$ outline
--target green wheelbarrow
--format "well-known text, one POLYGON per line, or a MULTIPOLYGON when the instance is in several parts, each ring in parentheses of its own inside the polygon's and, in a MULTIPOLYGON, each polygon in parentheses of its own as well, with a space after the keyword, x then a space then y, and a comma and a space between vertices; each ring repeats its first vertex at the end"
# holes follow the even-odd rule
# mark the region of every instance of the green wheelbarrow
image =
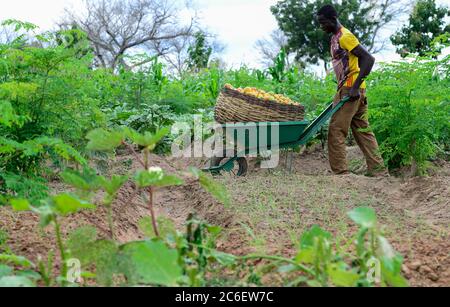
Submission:
POLYGON ((349 101, 349 97, 346 97, 334 107, 332 102, 314 121, 287 122, 267 123, 263 122, 247 124, 243 123, 237 124, 225 124, 221 126, 225 134, 232 139, 236 145, 233 149, 222 151, 210 160, 209 167, 202 170, 216 175, 222 172, 232 172, 237 176, 246 176, 248 169, 248 164, 246 156, 253 155, 258 155, 275 150, 287 148, 293 148, 305 145, 321 130, 335 113, 342 108, 343 105, 349 101))

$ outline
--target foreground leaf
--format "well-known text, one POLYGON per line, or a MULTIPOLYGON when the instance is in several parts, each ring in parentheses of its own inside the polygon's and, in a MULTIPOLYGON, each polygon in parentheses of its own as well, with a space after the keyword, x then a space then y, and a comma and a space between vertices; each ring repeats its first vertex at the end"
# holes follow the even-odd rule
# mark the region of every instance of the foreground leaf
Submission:
POLYGON ((141 134, 136 131, 132 129, 127 129, 126 132, 127 135, 134 143, 144 147, 150 148, 150 150, 153 150, 160 141, 170 132, 170 128, 163 128, 159 130, 154 134, 150 133, 151 132, 146 132, 143 134, 141 134))
POLYGON ((133 267, 127 277, 135 284, 157 285, 164 286, 177 286, 178 282, 183 277, 182 270, 178 263, 178 254, 177 250, 168 248, 163 242, 157 241, 146 241, 142 242, 135 242, 124 246, 124 253, 130 260, 133 267))
POLYGON ((353 287, 357 286, 357 283, 359 279, 359 275, 353 272, 344 270, 340 268, 336 265, 332 265, 328 270, 328 273, 331 280, 333 284, 339 287, 353 287))
POLYGON ((155 187, 161 187, 170 186, 181 185, 185 182, 176 176, 172 175, 166 175, 162 169, 158 168, 151 168, 148 170, 143 170, 138 172, 135 177, 135 181, 139 188, 143 188, 152 186, 155 187))
POLYGON ((118 131, 110 132, 100 128, 89 132, 86 138, 89 140, 87 147, 88 150, 99 151, 111 151, 120 146, 123 140, 123 133, 118 131))
POLYGON ((28 200, 24 199, 12 199, 10 202, 13 209, 14 210, 19 212, 22 211, 27 211, 31 210, 31 206, 28 200))
POLYGON ((0 278, 0 287, 34 287, 36 286, 34 282, 27 278, 22 276, 8 276, 0 278))
POLYGON ((6 265, 2 264, 0 264, 0 278, 3 277, 7 276, 12 274, 13 270, 12 268, 6 265))
POLYGON ((26 268, 34 267, 35 265, 29 260, 24 257, 15 255, 5 254, 0 254, 0 263, 12 264, 18 266, 20 266, 26 268))
POLYGON ((92 265, 95 265, 95 276, 91 276, 90 278, 95 277, 98 284, 100 285, 109 286, 113 285, 114 274, 119 272, 117 257, 118 247, 115 242, 106 240, 97 240, 97 230, 93 227, 81 227, 72 232, 67 241, 67 245, 71 253, 72 257, 79 259, 84 269, 92 265))
POLYGON ((95 191, 99 189, 101 185, 101 176, 98 176, 95 170, 89 168, 85 168, 82 172, 71 170, 66 170, 61 174, 61 178, 62 178, 64 182, 82 191, 95 191))
POLYGON ((383 257, 380 258, 381 262, 381 270, 383 278, 388 285, 395 287, 408 287, 408 282, 401 274, 403 259, 399 254, 393 258, 383 257))
POLYGON ((311 229, 303 234, 300 241, 301 249, 304 249, 309 248, 314 246, 315 239, 318 238, 323 238, 327 240, 331 239, 332 237, 330 233, 322 229, 318 226, 314 225, 311 229))
POLYGON ((372 228, 376 227, 377 221, 377 217, 375 211, 371 208, 365 207, 361 207, 355 209, 348 213, 348 216, 359 226, 366 228, 372 228))
MULTIPOLYGON (((164 239, 172 240, 176 237, 177 231, 173 221, 166 217, 160 216, 157 220, 158 227, 159 233, 161 238, 166 238, 164 239)), ((139 228, 144 234, 147 238, 152 239, 157 237, 154 231, 151 218, 149 217, 143 217, 139 222, 139 228)))
POLYGON ((115 195, 128 180, 128 176, 123 176, 113 175, 111 179, 112 180, 108 180, 103 178, 101 180, 101 184, 107 193, 111 195, 115 195))
POLYGON ((65 216, 71 214, 75 213, 83 209, 95 209, 95 205, 80 200, 68 194, 62 194, 52 197, 53 203, 54 203, 55 211, 61 215, 65 216))

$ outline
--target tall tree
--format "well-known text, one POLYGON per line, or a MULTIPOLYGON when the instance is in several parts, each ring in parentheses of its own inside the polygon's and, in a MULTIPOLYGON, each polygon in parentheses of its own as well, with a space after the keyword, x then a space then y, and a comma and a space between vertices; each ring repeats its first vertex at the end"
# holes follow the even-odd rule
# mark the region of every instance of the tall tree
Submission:
POLYGON ((445 7, 437 7, 435 0, 419 0, 415 5, 413 10, 409 18, 409 23, 403 27, 391 37, 391 41, 397 48, 397 53, 404 57, 405 56, 411 53, 416 53, 422 56, 431 51, 433 39, 446 32, 450 32, 450 24, 446 24, 445 17, 450 15, 450 10, 445 7))
POLYGON ((329 35, 321 31, 316 16, 317 11, 325 4, 333 4, 336 8, 339 14, 339 18, 342 23, 359 38, 362 43, 373 53, 380 52, 385 46, 385 42, 379 38, 380 31, 401 14, 406 13, 407 7, 404 5, 406 0, 402 1, 394 0, 344 0, 340 1, 334 0, 282 0, 270 8, 278 22, 280 28, 288 38, 287 51, 296 53, 297 60, 317 64, 320 59, 325 63, 325 70, 330 57, 330 40, 329 35))
POLYGON ((188 53, 189 57, 188 62, 188 67, 193 70, 197 71, 208 66, 209 61, 213 51, 212 47, 208 42, 206 34, 200 31, 197 31, 194 36, 194 41, 192 45, 188 49, 188 53))
POLYGON ((157 54, 161 54, 166 63, 169 70, 175 73, 179 76, 183 75, 188 69, 197 70, 205 68, 221 54, 226 47, 219 41, 215 35, 208 33, 203 29, 197 27, 194 35, 188 36, 182 36, 172 40, 156 44, 152 47, 157 51, 157 54))
POLYGON ((193 21, 190 25, 182 26, 178 14, 178 8, 173 0, 84 0, 84 13, 76 14, 68 10, 66 20, 60 25, 64 28, 78 27, 87 33, 88 38, 92 45, 99 66, 116 69, 118 65, 127 66, 124 57, 138 48, 149 49, 180 37, 192 35, 193 21))
POLYGON ((93 50, 88 41, 86 33, 81 30, 74 25, 70 30, 61 30, 56 32, 55 35, 56 42, 58 45, 66 47, 66 48, 76 50, 75 56, 80 59, 87 55, 92 53, 93 50))

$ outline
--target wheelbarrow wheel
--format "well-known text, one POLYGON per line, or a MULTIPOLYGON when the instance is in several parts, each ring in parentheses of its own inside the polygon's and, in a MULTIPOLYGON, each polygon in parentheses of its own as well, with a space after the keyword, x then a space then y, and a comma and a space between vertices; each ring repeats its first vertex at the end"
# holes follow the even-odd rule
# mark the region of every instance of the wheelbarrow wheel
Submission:
MULTIPOLYGON (((236 169, 230 172, 236 176, 243 177, 247 175, 248 169, 248 163, 246 158, 245 157, 241 157, 236 160, 237 164, 238 164, 236 169)), ((226 162, 228 158, 229 157, 233 155, 226 155, 226 157, 213 157, 210 161, 210 166, 213 167, 217 167, 226 162)))

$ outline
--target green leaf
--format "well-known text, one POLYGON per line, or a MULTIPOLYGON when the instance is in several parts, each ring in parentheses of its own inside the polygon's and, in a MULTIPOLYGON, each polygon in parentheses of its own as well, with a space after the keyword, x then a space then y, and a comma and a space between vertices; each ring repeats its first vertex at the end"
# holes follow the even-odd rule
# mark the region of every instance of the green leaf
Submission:
POLYGON ((22 270, 24 271, 20 271, 16 272, 16 276, 26 277, 27 278, 31 280, 37 281, 41 280, 41 275, 38 273, 34 271, 30 270, 22 270))
POLYGON ((355 209, 348 213, 348 215, 358 226, 366 228, 372 228, 376 227, 377 221, 377 217, 375 211, 371 208, 365 207, 361 207, 355 209))
POLYGON ((207 230, 211 235, 215 236, 219 235, 222 231, 222 228, 220 226, 216 226, 206 225, 207 230))
MULTIPOLYGON (((177 232, 173 221, 166 217, 160 216, 157 220, 158 228, 161 238, 168 239, 175 239, 177 232)), ((144 234, 147 238, 152 239, 156 237, 153 227, 152 221, 150 217, 143 217, 139 222, 139 228, 144 234)))
POLYGON ((45 202, 45 205, 42 205, 38 207, 33 207, 33 212, 39 214, 40 218, 40 225, 41 227, 45 227, 47 226, 54 220, 55 212, 53 208, 48 202, 49 200, 45 202))
POLYGON ((84 226, 86 227, 81 227, 74 230, 69 236, 67 240, 67 246, 71 252, 72 255, 80 260, 83 265, 87 265, 92 263, 93 259, 91 250, 89 248, 96 242, 97 238, 97 229, 93 227, 89 226, 84 226))
POLYGON ((316 238, 323 238, 327 240, 331 239, 332 237, 330 233, 325 231, 315 224, 311 229, 303 234, 300 241, 300 245, 301 249, 306 249, 312 247, 314 247, 314 242, 316 238))
POLYGON ((18 118, 10 102, 8 101, 0 100, 0 124, 2 124, 7 127, 11 127, 13 123, 17 123, 18 118))
POLYGON ((12 268, 6 265, 2 264, 0 264, 0 278, 7 276, 12 274, 13 270, 12 268))
POLYGON ((26 177, 23 173, 15 174, 8 172, 0 174, 7 188, 16 193, 16 198, 20 198, 27 199, 32 203, 39 203, 43 199, 47 197, 48 188, 44 179, 39 177, 26 177))
POLYGON ((101 186, 103 187, 107 194, 106 194, 104 198, 103 203, 105 206, 110 206, 113 202, 116 197, 116 195, 121 188, 128 180, 128 176, 123 176, 113 175, 111 179, 109 180, 108 180, 103 177, 99 177, 99 181, 101 186))
POLYGON ((29 211, 32 209, 30 204, 28 200, 24 199, 12 199, 10 202, 13 209, 13 210, 18 211, 29 211))
POLYGON ((81 176, 75 172, 69 170, 65 170, 61 175, 61 177, 65 183, 70 185, 78 189, 86 191, 90 190, 91 188, 90 184, 81 176))
POLYGON ((382 278, 388 285, 396 287, 407 287, 408 283, 402 275, 402 268, 403 260, 402 256, 395 252, 394 248, 391 245, 386 238, 382 236, 378 236, 377 238, 378 244, 377 252, 376 250, 377 257, 380 261, 381 267, 382 278))
POLYGON ((96 272, 95 277, 99 285, 111 286, 113 283, 114 274, 119 273, 117 256, 118 252, 118 247, 115 242, 107 240, 97 240, 97 231, 95 227, 86 226, 77 229, 71 233, 67 241, 67 246, 71 252, 71 256, 80 260, 83 268, 87 268, 95 264, 96 272))
POLYGON ((151 170, 144 170, 138 171, 135 177, 135 180, 138 187, 142 188, 152 186, 164 178, 164 173, 162 169, 158 168, 154 168, 151 170))
POLYGON ((82 172, 80 172, 68 169, 63 172, 61 176, 64 182, 74 187, 80 191, 88 192, 95 191, 99 190, 102 186, 103 181, 106 180, 102 176, 98 176, 96 171, 88 167, 85 167, 82 172))
POLYGON ((400 255, 397 254, 386 238, 382 237, 383 236, 378 236, 378 243, 379 241, 377 253, 379 259, 381 259, 384 265, 384 269, 389 271, 395 274, 401 274, 403 259, 400 255))
POLYGON ((395 287, 407 287, 408 283, 406 279, 401 275, 403 259, 400 255, 396 255, 396 256, 392 258, 386 257, 380 257, 381 263, 381 270, 382 276, 388 285, 395 287))
POLYGON ((298 263, 310 264, 314 263, 315 256, 314 249, 311 247, 306 247, 308 248, 304 248, 299 251, 295 258, 295 261, 298 263))
POLYGON ((77 162, 82 165, 87 165, 87 161, 83 158, 81 154, 71 146, 64 143, 61 139, 55 138, 51 138, 46 136, 42 136, 35 139, 24 142, 24 144, 29 148, 25 152, 25 154, 30 155, 37 155, 39 152, 44 150, 48 152, 51 148, 53 153, 57 154, 60 157, 68 161, 73 161, 77 162))
POLYGON ((36 287, 35 283, 26 277, 20 276, 8 276, 0 278, 0 287, 36 287))
POLYGON ((178 252, 174 249, 169 249, 162 241, 145 241, 143 242, 135 242, 125 245, 123 248, 125 254, 131 261, 133 268, 128 274, 128 278, 133 284, 148 285, 171 286, 177 286, 179 281, 183 276, 181 267, 178 262, 178 252))
POLYGON ((152 150, 156 147, 157 143, 158 143, 170 132, 170 128, 163 128, 159 130, 154 134, 150 133, 151 132, 146 132, 143 134, 141 134, 136 131, 132 129, 128 128, 126 131, 127 136, 136 144, 137 144, 141 146, 150 148, 152 150))
POLYGON ((394 249, 390 244, 386 238, 382 236, 378 236, 378 238, 377 238, 379 243, 378 246, 377 254, 381 257, 385 257, 388 259, 392 259, 396 257, 396 253, 394 249))
POLYGON ((215 198, 220 202, 226 206, 230 206, 231 198, 225 186, 219 183, 213 179, 211 175, 205 173, 195 168, 191 168, 190 171, 194 176, 198 178, 200 185, 215 198))
POLYGON ((111 195, 115 195, 128 180, 128 176, 123 176, 113 175, 110 181, 103 178, 101 183, 106 192, 111 195))
POLYGON ((112 151, 121 145, 123 140, 123 133, 119 131, 114 131, 110 132, 100 128, 92 131, 88 133, 87 138, 89 141, 87 148, 88 150, 97 151, 112 151))
POLYGON ((210 253, 210 258, 214 259, 215 260, 220 264, 224 266, 230 266, 236 263, 236 258, 234 255, 217 251, 215 250, 211 250, 210 253))
POLYGON ((0 263, 12 264, 18 266, 20 266, 26 268, 34 267, 35 265, 29 260, 24 257, 15 255, 5 254, 0 254, 0 263))
POLYGON ((174 175, 165 175, 162 180, 161 180, 154 185, 158 187, 176 186, 183 185, 184 183, 184 181, 178 177, 174 175))
POLYGON ((138 187, 143 188, 152 186, 156 187, 173 186, 177 185, 181 185, 185 182, 176 176, 172 175, 165 175, 163 170, 159 168, 151 168, 148 170, 142 170, 137 173, 135 177, 135 181, 138 187))
POLYGON ((96 209, 95 205, 80 200, 68 194, 61 194, 53 197, 52 198, 55 210, 59 214, 64 216, 75 213, 83 209, 96 209))
POLYGON ((328 269, 328 273, 331 280, 334 285, 341 287, 353 287, 357 286, 357 283, 359 279, 359 275, 353 272, 344 270, 339 267, 337 264, 330 266, 328 269))

